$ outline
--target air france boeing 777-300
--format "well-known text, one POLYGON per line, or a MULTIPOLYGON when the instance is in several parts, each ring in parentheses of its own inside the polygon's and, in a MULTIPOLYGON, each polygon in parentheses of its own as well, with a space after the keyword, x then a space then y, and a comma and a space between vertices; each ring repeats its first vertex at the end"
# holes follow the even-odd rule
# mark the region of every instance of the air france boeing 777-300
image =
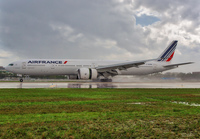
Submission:
MULTIPOLYGON (((140 75, 149 74, 153 73, 160 72, 176 68, 181 65, 190 64, 194 62, 181 63, 175 64, 171 64, 171 61, 174 55, 174 54, 178 41, 174 40, 170 44, 163 52, 159 57, 155 59, 136 61, 113 61, 99 60, 67 59, 30 59, 13 62, 6 67, 6 70, 11 72, 14 73, 24 75, 69 75, 69 77, 77 77, 77 79, 97 79, 101 77, 108 79, 114 76, 119 75, 140 75)), ((21 77, 20 81, 23 82, 23 80, 21 77)))

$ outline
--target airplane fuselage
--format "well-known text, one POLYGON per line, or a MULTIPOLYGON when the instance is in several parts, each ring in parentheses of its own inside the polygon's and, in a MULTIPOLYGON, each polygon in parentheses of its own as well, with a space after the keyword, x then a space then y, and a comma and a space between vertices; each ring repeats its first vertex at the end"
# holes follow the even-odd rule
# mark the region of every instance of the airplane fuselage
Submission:
MULTIPOLYGON (((176 64, 170 64, 174 54, 178 41, 174 40, 170 44, 161 54, 158 58, 154 59, 145 60, 137 61, 120 61, 114 60, 116 61, 104 60, 94 60, 72 59, 32 59, 17 61, 10 64, 6 67, 6 70, 17 74, 28 75, 72 75, 76 77, 78 78, 76 79, 96 79, 102 76, 106 79, 118 75, 142 75, 160 72, 176 68, 180 65, 192 64, 193 62, 180 63, 176 64)), ((24 79, 20 79, 21 83, 24 79)))
MULTIPOLYGON (((88 68, 95 69, 96 67, 109 65, 114 64, 123 63, 129 61, 115 61, 95 60, 88 60, 68 59, 29 59, 31 60, 26 60, 18 61, 11 63, 14 65, 7 66, 6 69, 7 70, 17 74, 30 75, 77 75, 78 73, 78 69, 83 68, 88 68)), ((143 75, 153 73, 160 72, 171 69, 173 68, 167 68, 163 67, 161 63, 155 61, 151 61, 137 67, 133 67, 122 70, 120 72, 121 75, 143 75)))

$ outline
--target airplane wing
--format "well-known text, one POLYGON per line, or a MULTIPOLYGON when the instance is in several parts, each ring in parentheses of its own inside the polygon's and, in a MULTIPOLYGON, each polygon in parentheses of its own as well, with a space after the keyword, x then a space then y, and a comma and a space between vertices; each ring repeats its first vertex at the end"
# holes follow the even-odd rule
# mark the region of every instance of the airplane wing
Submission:
POLYGON ((184 63, 172 64, 164 66, 165 67, 177 67, 181 65, 191 64, 195 62, 186 62, 188 63, 184 63))
POLYGON ((100 66, 95 69, 99 72, 106 72, 118 70, 126 70, 128 68, 135 67, 139 67, 137 66, 145 64, 145 62, 154 60, 156 59, 152 59, 148 60, 136 61, 134 61, 124 63, 114 64, 112 65, 100 66))

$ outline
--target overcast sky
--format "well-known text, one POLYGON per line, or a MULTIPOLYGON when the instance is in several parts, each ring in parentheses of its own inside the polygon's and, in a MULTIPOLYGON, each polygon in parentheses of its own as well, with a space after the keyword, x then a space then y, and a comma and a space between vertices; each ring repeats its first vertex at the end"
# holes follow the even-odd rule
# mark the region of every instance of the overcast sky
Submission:
POLYGON ((121 60, 141 60, 157 58, 172 40, 178 40, 178 45, 172 62, 175 63, 192 61, 196 64, 183 66, 178 69, 170 71, 190 72, 195 71, 200 71, 200 0, 58 0, 0 0, 0 65, 4 66, 16 60, 34 58, 41 58, 96 59, 121 60))

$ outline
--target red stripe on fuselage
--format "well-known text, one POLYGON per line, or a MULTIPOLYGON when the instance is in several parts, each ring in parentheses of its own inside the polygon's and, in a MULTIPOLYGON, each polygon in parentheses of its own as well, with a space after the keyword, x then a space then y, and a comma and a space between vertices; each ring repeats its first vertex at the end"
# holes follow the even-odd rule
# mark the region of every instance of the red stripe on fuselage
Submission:
POLYGON ((65 64, 69 61, 65 61, 64 64, 65 64))

